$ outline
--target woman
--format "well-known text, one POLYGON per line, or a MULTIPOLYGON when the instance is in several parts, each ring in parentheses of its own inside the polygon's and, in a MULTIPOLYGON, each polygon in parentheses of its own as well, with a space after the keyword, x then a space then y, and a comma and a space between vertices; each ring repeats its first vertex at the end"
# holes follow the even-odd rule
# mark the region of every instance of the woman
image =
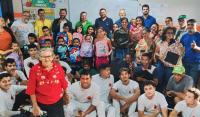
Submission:
POLYGON ((80 21, 77 22, 75 26, 76 27, 82 26, 83 30, 83 34, 85 35, 87 31, 88 26, 92 25, 92 23, 91 22, 87 20, 87 13, 83 11, 83 12, 80 13, 80 21))
POLYGON ((39 57, 40 63, 36 64, 37 65, 33 66, 30 72, 29 79, 26 92, 29 96, 30 95, 33 106, 33 115, 36 116, 40 116, 41 114, 41 110, 47 112, 47 116, 50 117, 64 117, 63 102, 63 98, 67 97, 66 94, 67 83, 65 79, 65 74, 61 66, 53 61, 54 57, 53 49, 49 48, 42 48, 39 53, 39 57))
MULTIPOLYGON (((171 75, 172 75, 172 70, 175 65, 180 64, 181 64, 181 58, 178 59, 177 63, 175 64, 170 63, 169 61, 165 59, 167 57, 167 53, 170 52, 172 52, 180 56, 181 57, 183 54, 182 45, 174 40, 175 31, 176 29, 172 27, 167 27, 164 31, 162 37, 162 42, 156 46, 155 55, 155 57, 157 60, 158 75, 159 83, 160 86, 157 86, 162 89, 158 89, 162 91, 165 89, 165 88, 171 75)), ((172 57, 173 61, 175 61, 174 57, 173 59, 172 57)))
POLYGON ((11 44, 14 40, 15 42, 15 38, 12 32, 9 28, 5 26, 5 22, 3 18, 0 17, 0 43, 1 41, 0 48, 0 58, 3 58, 3 56, 8 54, 9 53, 13 52, 15 50, 11 49, 11 44))

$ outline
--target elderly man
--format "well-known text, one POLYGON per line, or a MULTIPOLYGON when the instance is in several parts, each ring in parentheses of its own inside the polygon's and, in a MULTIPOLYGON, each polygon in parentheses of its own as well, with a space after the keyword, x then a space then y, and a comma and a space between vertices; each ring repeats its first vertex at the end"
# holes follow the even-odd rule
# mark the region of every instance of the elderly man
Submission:
POLYGON ((43 48, 45 49, 41 49, 39 53, 39 57, 40 63, 39 63, 32 67, 30 72, 29 79, 26 92, 29 96, 30 95, 33 106, 33 115, 36 116, 40 116, 41 114, 41 110, 46 111, 48 117, 64 117, 63 100, 63 96, 65 98, 66 94, 67 83, 65 79, 65 74, 62 67, 60 65, 53 62, 54 56, 53 49, 49 48, 43 48))
POLYGON ((31 33, 35 32, 34 31, 34 27, 33 26, 29 21, 30 17, 30 13, 27 11, 23 11, 22 15, 22 19, 21 20, 17 20, 12 24, 11 28, 16 38, 16 39, 20 46, 20 48, 24 48, 22 47, 26 44, 29 44, 28 38, 28 34, 31 33))

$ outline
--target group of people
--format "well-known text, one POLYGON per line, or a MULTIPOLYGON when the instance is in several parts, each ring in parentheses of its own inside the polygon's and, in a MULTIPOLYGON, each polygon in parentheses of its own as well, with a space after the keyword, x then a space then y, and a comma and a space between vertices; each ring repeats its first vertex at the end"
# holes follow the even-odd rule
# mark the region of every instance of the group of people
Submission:
POLYGON ((30 15, 29 11, 23 11, 22 20, 15 20, 10 28, 2 17, 0 20, 0 58, 0 116, 5 117, 28 117, 32 115, 37 116, 44 116, 46 112, 48 117, 141 117, 200 117, 200 105, 199 101, 200 95, 199 87, 200 69, 200 34, 196 29, 197 23, 195 19, 187 19, 187 15, 180 15, 178 18, 178 26, 174 27, 172 17, 166 17, 165 21, 165 25, 159 25, 154 17, 149 14, 150 9, 148 4, 142 6, 143 15, 132 19, 128 20, 125 9, 120 9, 119 14, 120 18, 115 22, 107 16, 107 12, 105 8, 100 8, 99 13, 100 17, 95 20, 95 24, 92 24, 87 18, 87 12, 80 12, 80 19, 75 25, 75 29, 72 28, 72 24, 67 18, 67 9, 60 9, 59 16, 53 22, 45 17, 45 9, 39 9, 38 14, 39 18, 33 23, 29 22, 30 15), (30 109, 24 109, 25 105, 32 105, 30 109))

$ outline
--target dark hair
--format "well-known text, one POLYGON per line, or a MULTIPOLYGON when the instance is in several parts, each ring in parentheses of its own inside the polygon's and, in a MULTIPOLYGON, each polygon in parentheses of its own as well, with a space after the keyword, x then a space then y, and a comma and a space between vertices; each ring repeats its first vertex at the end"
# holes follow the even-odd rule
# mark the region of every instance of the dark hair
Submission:
MULTIPOLYGON (((158 23, 154 23, 153 26, 154 24, 158 27, 157 28, 156 34, 158 34, 159 30, 159 24, 158 23)), ((155 35, 155 36, 156 36, 157 35, 155 35)))
POLYGON ((172 17, 166 17, 166 19, 170 19, 168 20, 173 21, 172 17))
POLYGON ((142 21, 142 26, 144 26, 144 18, 143 20, 142 16, 138 16, 137 15, 136 20, 139 19, 142 21))
POLYGON ((128 19, 129 18, 124 17, 122 18, 121 19, 121 23, 123 20, 127 20, 125 21, 129 22, 128 19))
POLYGON ((103 70, 107 68, 110 68, 110 65, 108 64, 101 64, 99 67, 99 71, 103 70))
POLYGON ((42 11, 46 12, 45 11, 44 9, 43 9, 38 9, 38 14, 42 11))
POLYGON ((75 40, 78 40, 80 44, 80 39, 78 38, 73 38, 72 41, 72 45, 73 45, 75 40))
MULTIPOLYGON (((77 32, 77 29, 80 28, 83 30, 83 26, 81 25, 79 25, 75 27, 75 32, 77 32)), ((83 33, 83 32, 84 31, 80 32, 83 33)))
POLYGON ((7 77, 11 77, 12 76, 8 73, 0 73, 0 82, 3 78, 7 77))
MULTIPOLYGON (((90 70, 83 70, 80 75, 80 76, 84 75, 89 75, 91 79, 91 75, 89 71, 90 70)), ((81 78, 82 77, 80 77, 80 78, 81 78)))
POLYGON ((124 71, 128 72, 129 75, 130 73, 130 69, 125 67, 123 67, 119 70, 119 74, 120 74, 124 71))
POLYGON ((174 27, 165 27, 167 28, 163 30, 162 39, 162 41, 165 41, 166 39, 166 35, 168 30, 173 30, 173 34, 175 34, 176 30, 176 28, 174 27))
POLYGON ((87 12, 83 11, 80 13, 80 20, 81 22, 81 17, 84 13, 87 14, 87 12))
POLYGON ((155 83, 153 81, 147 80, 144 82, 144 87, 149 85, 153 85, 151 86, 156 87, 155 83))
POLYGON ((61 10, 60 8, 59 14, 61 11, 65 11, 67 14, 67 9, 63 8, 61 10))
POLYGON ((104 31, 106 30, 104 28, 100 26, 100 28, 99 26, 96 30, 96 36, 98 31, 100 29, 104 31))
POLYGON ((102 8, 98 11, 101 12, 103 10, 107 11, 106 10, 105 8, 102 8))
POLYGON ((47 42, 51 42, 51 39, 45 39, 45 44, 47 42))
POLYGON ((196 88, 190 88, 192 89, 188 89, 188 92, 192 93, 193 95, 194 93, 194 99, 196 99, 200 98, 200 90, 196 88))
POLYGON ((149 9, 149 5, 148 4, 144 4, 143 6, 142 4, 142 10, 145 6, 146 7, 149 9))
POLYGON ((44 26, 43 25, 42 30, 46 29, 50 29, 46 26, 44 26))
POLYGON ((142 56, 150 58, 148 59, 151 60, 152 56, 151 54, 153 53, 143 53, 142 56))
POLYGON ((29 44, 28 46, 28 50, 33 49, 31 48, 35 49, 36 48, 37 50, 37 46, 34 44, 29 44))
POLYGON ((192 24, 196 23, 196 20, 194 19, 191 19, 187 20, 187 23, 192 23, 192 24))
POLYGON ((57 43, 59 39, 63 39, 64 41, 64 37, 63 36, 59 36, 57 39, 57 43))
POLYGON ((6 58, 8 59, 5 59, 4 64, 3 62, 4 68, 9 64, 11 64, 16 63, 14 59, 10 58, 6 58))
POLYGON ((35 33, 30 33, 29 32, 28 37, 32 37, 36 39, 37 39, 37 37, 35 33))

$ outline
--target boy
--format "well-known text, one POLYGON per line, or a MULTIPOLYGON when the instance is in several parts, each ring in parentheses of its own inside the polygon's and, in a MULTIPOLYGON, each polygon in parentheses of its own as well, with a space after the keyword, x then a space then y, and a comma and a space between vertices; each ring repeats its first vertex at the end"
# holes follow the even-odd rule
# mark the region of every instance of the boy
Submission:
POLYGON ((51 46, 53 46, 53 38, 49 29, 47 26, 43 26, 42 28, 43 34, 44 35, 39 37, 38 42, 40 46, 40 47, 44 47, 45 45, 45 40, 49 39, 51 42, 51 46))
POLYGON ((140 94, 139 84, 136 82, 132 80, 130 80, 130 70, 127 68, 121 68, 119 72, 120 74, 120 80, 115 83, 112 88, 110 93, 113 99, 113 104, 116 110, 116 117, 120 117, 120 112, 124 117, 126 114, 126 112, 128 112, 128 116, 131 117, 133 117, 136 107, 137 100, 140 94))
POLYGON ((145 93, 141 95, 138 99, 138 113, 139 117, 144 117, 144 116, 149 117, 166 117, 168 116, 167 112, 168 114, 167 107, 168 105, 166 100, 163 94, 160 93, 154 90, 157 88, 155 88, 155 84, 151 81, 148 81, 148 80, 144 82, 144 91, 145 93), (162 116, 161 115, 162 113, 162 116))
MULTIPOLYGON (((12 111, 13 106, 15 102, 15 97, 18 91, 19 92, 27 88, 25 87, 27 86, 11 85, 11 78, 10 74, 6 73, 1 73, 0 76, 0 101, 1 99, 0 104, 0 116, 4 117, 8 117, 12 116, 14 117, 14 115, 19 115, 20 113, 20 111, 12 111)), ((17 117, 27 117, 22 115, 20 116, 17 117)))
POLYGON ((28 56, 28 58, 24 60, 24 66, 27 77, 29 77, 29 73, 31 68, 36 64, 39 63, 38 56, 37 57, 38 52, 37 47, 35 44, 32 44, 28 45, 28 52, 30 56, 29 58, 28 56))

